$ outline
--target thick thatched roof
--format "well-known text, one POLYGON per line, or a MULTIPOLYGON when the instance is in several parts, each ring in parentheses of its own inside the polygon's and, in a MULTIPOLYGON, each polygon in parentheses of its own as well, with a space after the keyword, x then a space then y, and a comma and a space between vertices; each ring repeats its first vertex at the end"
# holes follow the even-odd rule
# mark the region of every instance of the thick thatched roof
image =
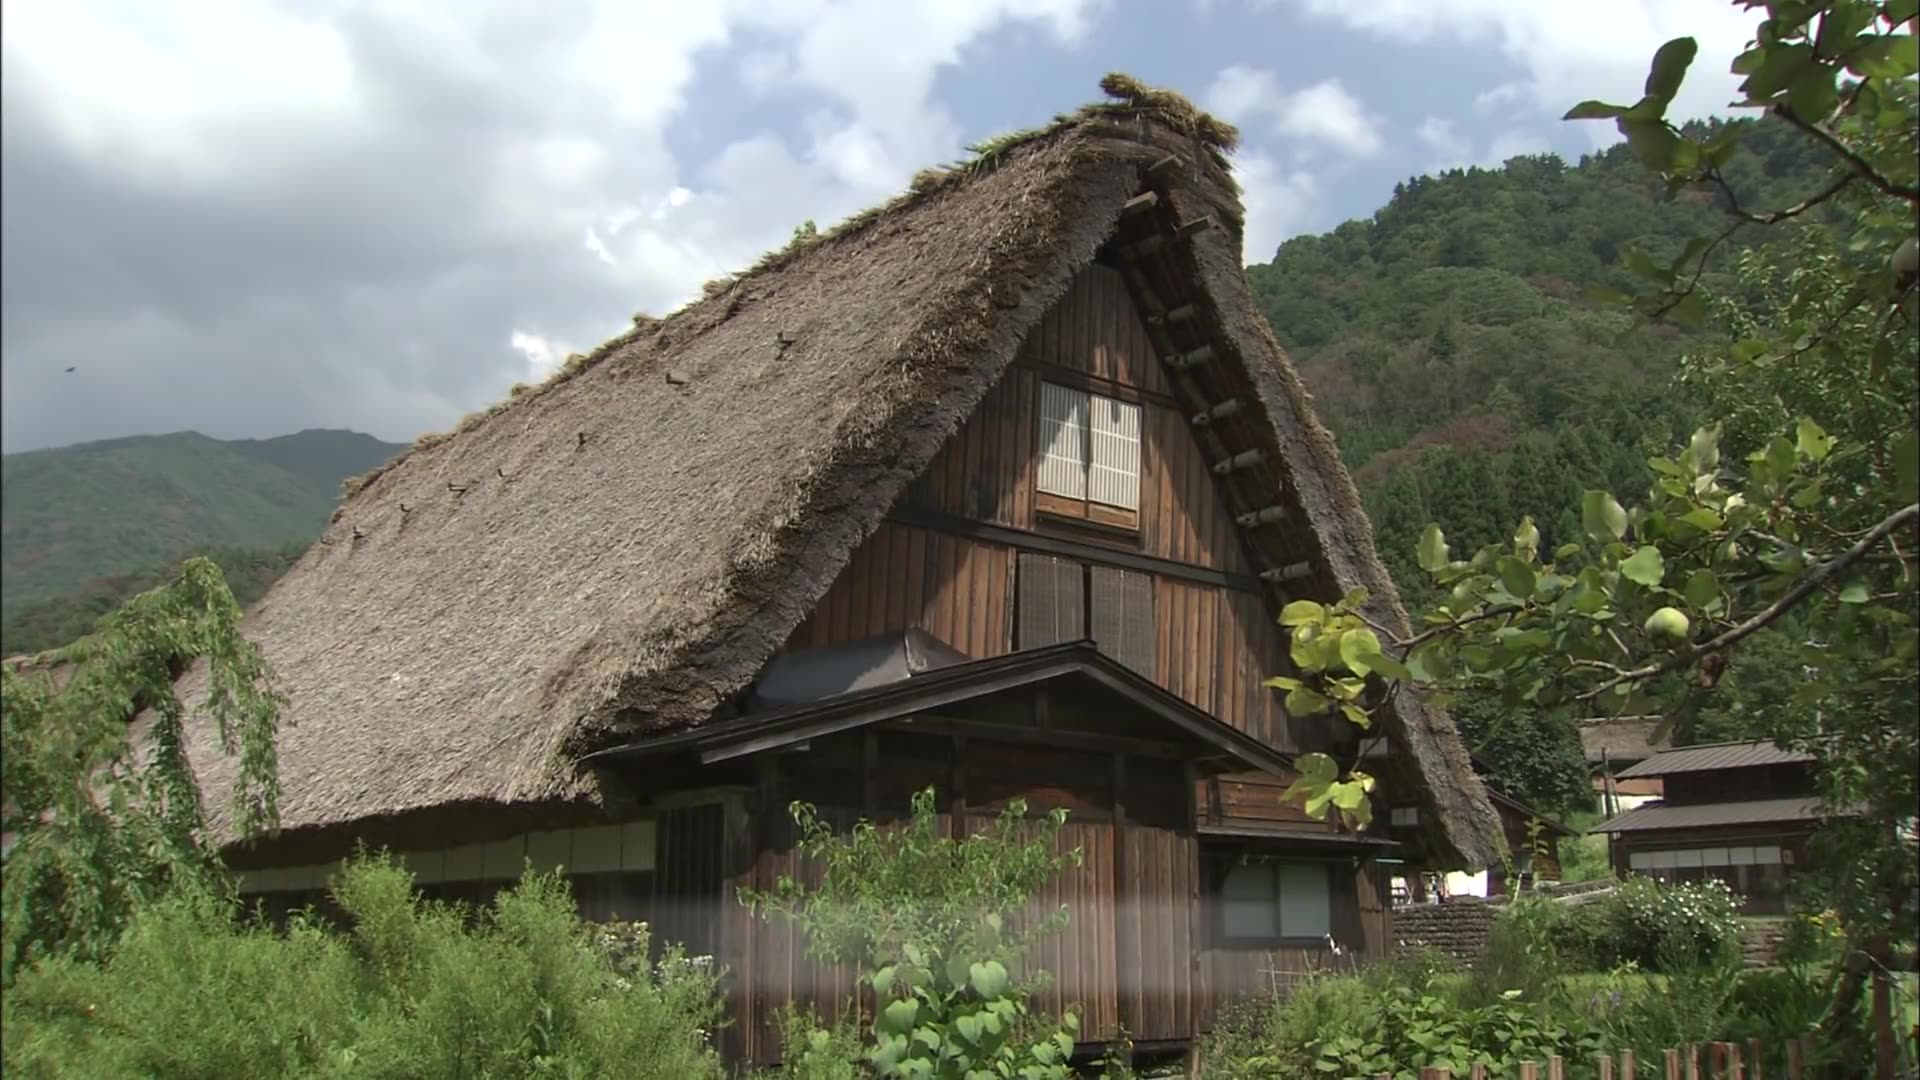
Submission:
MULTIPOLYGON (((1286 586, 1298 594, 1337 597, 1357 585, 1370 589, 1377 619, 1406 625, 1349 476, 1251 296, 1240 266, 1241 206, 1225 160, 1235 133, 1177 98, 1110 76, 1107 102, 981 149, 975 162, 921 175, 908 195, 771 257, 663 321, 644 320, 543 386, 522 392, 448 437, 431 438, 352 488, 322 538, 250 613, 245 630, 264 650, 291 702, 280 746, 285 826, 316 830, 438 806, 592 799, 596 780, 572 767, 578 754, 644 733, 697 726, 747 683, 830 585, 853 551, 998 379, 1025 335, 1115 232, 1124 206, 1148 181, 1182 221, 1208 215, 1218 225, 1182 244, 1181 271, 1203 299, 1201 325, 1264 408, 1254 422, 1292 502, 1314 575, 1286 586)), ((1499 827, 1448 718, 1406 696, 1390 733, 1416 758, 1444 850, 1479 865, 1499 850, 1499 827)), ((215 826, 223 825, 232 768, 201 730, 191 748, 215 826)))

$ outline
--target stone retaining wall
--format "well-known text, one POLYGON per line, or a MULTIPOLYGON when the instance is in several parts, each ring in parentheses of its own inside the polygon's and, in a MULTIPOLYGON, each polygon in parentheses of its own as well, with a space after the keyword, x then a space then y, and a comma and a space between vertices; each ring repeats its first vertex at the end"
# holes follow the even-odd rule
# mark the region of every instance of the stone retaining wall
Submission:
POLYGON ((1429 948, 1450 956, 1463 963, 1473 963, 1485 954, 1493 926, 1500 908, 1475 898, 1455 898, 1438 904, 1418 904, 1395 908, 1391 916, 1397 949, 1429 948))

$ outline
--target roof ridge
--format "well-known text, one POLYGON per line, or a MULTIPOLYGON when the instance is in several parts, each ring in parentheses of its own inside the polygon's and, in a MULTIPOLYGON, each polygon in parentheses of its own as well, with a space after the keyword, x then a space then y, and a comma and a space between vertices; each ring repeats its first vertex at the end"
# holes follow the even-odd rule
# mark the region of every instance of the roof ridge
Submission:
POLYGON ((1012 155, 1068 135, 1094 122, 1134 117, 1162 125, 1194 139, 1231 181, 1231 166, 1226 157, 1239 146, 1239 129, 1195 106, 1186 96, 1172 90, 1152 86, 1117 70, 1104 75, 1098 85, 1108 100, 1090 102, 1042 127, 1021 129, 967 144, 971 157, 918 171, 902 194, 854 213, 825 230, 810 230, 811 220, 796 228, 788 243, 766 252, 741 272, 724 274, 703 284, 700 295, 659 318, 635 312, 632 326, 585 353, 573 353, 540 384, 515 383, 504 398, 466 415, 450 431, 422 433, 407 448, 374 469, 343 481, 341 501, 333 515, 380 477, 419 453, 474 429, 518 404, 531 402, 609 359, 616 351, 650 334, 657 336, 677 329, 690 316, 725 298, 731 309, 715 325, 734 314, 746 298, 737 292, 745 284, 788 267, 807 254, 845 242, 892 215, 1001 166, 1012 155))

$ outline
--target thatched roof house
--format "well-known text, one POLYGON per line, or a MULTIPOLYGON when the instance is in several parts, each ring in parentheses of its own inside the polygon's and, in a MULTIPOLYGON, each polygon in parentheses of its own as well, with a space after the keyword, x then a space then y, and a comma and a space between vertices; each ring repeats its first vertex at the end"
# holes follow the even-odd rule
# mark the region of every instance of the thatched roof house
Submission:
MULTIPOLYGON (((1241 269, 1242 208, 1227 162, 1235 133, 1178 98, 1110 76, 1108 101, 984 148, 969 162, 922 174, 902 197, 770 256, 664 320, 645 319, 556 375, 355 482, 321 538, 250 613, 244 628, 263 649, 290 701, 279 745, 283 829, 316 838, 367 834, 381 823, 526 805, 579 807, 622 796, 579 758, 594 750, 730 719, 740 697, 920 473, 996 384, 1031 330, 1099 253, 1156 221, 1166 234, 1134 242, 1173 294, 1192 297, 1184 332, 1209 352, 1211 386, 1250 405, 1216 429, 1247 448, 1234 466, 1237 491, 1263 490, 1285 518, 1253 539, 1272 603, 1369 589, 1371 617, 1396 628, 1407 625, 1352 483, 1300 380, 1256 307, 1241 269)), ((1461 865, 1496 859, 1500 828, 1448 717, 1403 693, 1388 732, 1412 764, 1437 851, 1461 865)), ((233 765, 200 730, 191 749, 215 828, 224 828, 233 765)), ((200 695, 205 672, 192 672, 181 691, 200 695)))

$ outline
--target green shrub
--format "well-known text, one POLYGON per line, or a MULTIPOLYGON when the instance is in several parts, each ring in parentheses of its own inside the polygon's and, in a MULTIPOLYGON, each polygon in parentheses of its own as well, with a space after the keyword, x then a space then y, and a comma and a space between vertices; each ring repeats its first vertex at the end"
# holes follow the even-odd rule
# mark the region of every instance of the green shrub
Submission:
POLYGON ((1032 941, 1066 924, 1066 907, 1029 922, 1024 911, 1044 884, 1081 858, 1080 850, 1054 851, 1067 812, 1057 809, 1040 822, 1028 821, 1024 801, 1013 799, 990 828, 960 840, 944 835, 930 787, 914 795, 909 822, 886 830, 862 820, 848 833, 837 832, 806 803, 789 806, 801 835, 798 851, 821 866, 820 884, 810 887, 784 876, 770 892, 741 891, 740 899, 760 914, 782 916, 804 930, 810 953, 829 962, 850 962, 873 990, 877 1004, 864 1057, 879 1075, 946 1080, 977 1076, 1065 1080, 1079 1027, 1074 1010, 1046 1020, 1031 1011, 1030 999, 1043 973, 1021 970, 1032 941))
POLYGON ((1739 951, 1738 905, 1728 888, 1716 878, 1697 883, 1665 884, 1649 878, 1635 876, 1628 879, 1596 905, 1606 922, 1604 941, 1613 963, 1632 961, 1649 970, 1673 972, 1687 967, 1720 964, 1739 951))
POLYGON ((459 908, 418 900, 406 871, 384 857, 352 859, 332 890, 350 930, 340 932, 300 914, 280 933, 243 918, 236 905, 205 888, 183 887, 135 913, 107 960, 98 964, 74 957, 49 957, 22 971, 4 999, 4 1063, 8 1076, 289 1077, 409 1078, 547 1075, 566 1077, 719 1077, 720 1069, 708 1036, 719 1018, 714 974, 672 950, 650 969, 623 975, 578 919, 562 880, 530 874, 472 921, 459 908))

